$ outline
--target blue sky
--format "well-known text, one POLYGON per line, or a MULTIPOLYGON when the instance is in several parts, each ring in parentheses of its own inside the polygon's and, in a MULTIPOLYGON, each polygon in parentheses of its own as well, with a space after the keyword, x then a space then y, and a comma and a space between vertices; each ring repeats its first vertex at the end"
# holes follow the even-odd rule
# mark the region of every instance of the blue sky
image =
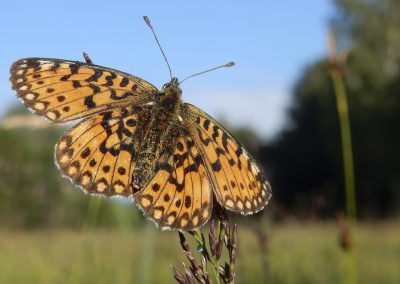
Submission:
POLYGON ((25 57, 50 57, 82 61, 81 52, 87 51, 95 63, 130 73, 149 81, 159 88, 170 79, 168 71, 150 31, 142 19, 143 14, 149 16, 171 65, 174 76, 180 78, 233 60, 237 63, 235 67, 210 73, 187 81, 182 87, 185 101, 195 104, 217 118, 223 118, 235 125, 249 125, 256 130, 261 137, 270 137, 285 124, 285 110, 290 103, 290 90, 304 67, 325 55, 325 38, 328 22, 334 11, 330 0, 286 1, 180 1, 176 0, 164 1, 41 1, 32 1, 0 1, 0 14, 1 61, 0 68, 0 116, 9 106, 19 103, 12 92, 9 82, 9 66, 17 59, 25 57))

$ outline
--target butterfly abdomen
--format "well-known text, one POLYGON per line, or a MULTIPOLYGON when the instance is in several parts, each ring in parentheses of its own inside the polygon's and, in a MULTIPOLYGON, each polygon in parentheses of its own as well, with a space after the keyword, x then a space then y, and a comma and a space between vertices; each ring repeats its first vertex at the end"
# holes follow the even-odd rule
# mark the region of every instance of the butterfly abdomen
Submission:
POLYGON ((170 140, 172 128, 177 119, 177 116, 174 111, 174 105, 171 106, 168 104, 173 102, 162 103, 154 106, 152 118, 147 132, 143 141, 143 145, 140 150, 135 170, 133 172, 132 184, 135 192, 146 186, 153 177, 157 169, 157 164, 167 163, 167 158, 162 158, 170 156, 168 149, 172 149, 174 142, 170 140))

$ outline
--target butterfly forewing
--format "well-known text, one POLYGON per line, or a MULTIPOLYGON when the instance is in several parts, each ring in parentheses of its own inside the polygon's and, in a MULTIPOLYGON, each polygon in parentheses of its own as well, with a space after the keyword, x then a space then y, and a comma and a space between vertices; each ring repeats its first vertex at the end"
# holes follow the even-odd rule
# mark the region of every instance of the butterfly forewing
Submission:
POLYGON ((269 184, 251 156, 227 130, 210 116, 193 105, 185 104, 183 111, 183 115, 193 138, 202 150, 205 162, 214 182, 214 191, 217 201, 224 207, 230 210, 246 214, 254 213, 262 209, 266 204, 271 196, 271 190, 269 184))
POLYGON ((153 178, 144 189, 139 192, 135 197, 146 216, 150 218, 156 223, 163 228, 173 228, 181 230, 193 230, 205 224, 211 215, 212 209, 212 186, 205 166, 199 152, 193 140, 186 129, 182 128, 175 128, 170 135, 174 136, 174 147, 170 150, 166 150, 160 158, 156 167, 156 172, 153 178))
POLYGON ((62 173, 89 193, 108 195, 116 195, 129 196, 133 192, 131 184, 133 172, 142 140, 143 132, 147 129, 150 116, 150 109, 145 106, 129 106, 100 113, 86 119, 64 134, 56 145, 55 152, 56 161, 62 173))
POLYGON ((17 92, 17 96, 23 101, 25 105, 37 114, 45 117, 54 122, 66 122, 93 114, 115 106, 124 105, 131 103, 139 104, 152 101, 157 90, 153 85, 141 79, 119 71, 95 65, 90 65, 83 63, 56 59, 34 58, 17 60, 11 67, 11 80, 13 89, 17 92))

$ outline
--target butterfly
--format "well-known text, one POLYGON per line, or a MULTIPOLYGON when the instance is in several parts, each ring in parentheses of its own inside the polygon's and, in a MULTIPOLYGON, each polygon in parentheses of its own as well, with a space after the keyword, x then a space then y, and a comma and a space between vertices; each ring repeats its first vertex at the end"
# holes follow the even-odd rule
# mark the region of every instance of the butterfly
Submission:
POLYGON ((55 147, 55 162, 64 177, 68 178, 85 192, 96 195, 130 197, 150 220, 162 228, 189 231, 199 228, 208 221, 216 202, 225 209, 246 215, 258 212, 267 204, 271 196, 271 186, 252 157, 224 127, 209 115, 193 105, 182 102, 180 83, 189 78, 222 67, 230 67, 231 63, 189 76, 180 82, 172 74, 171 69, 148 18, 144 16, 146 23, 152 31, 170 71, 171 81, 163 86, 161 90, 142 79, 120 71, 93 64, 85 53, 86 63, 59 59, 43 58, 24 58, 13 63, 10 70, 12 87, 27 108, 55 123, 63 123, 77 120, 81 121, 62 135, 55 147))

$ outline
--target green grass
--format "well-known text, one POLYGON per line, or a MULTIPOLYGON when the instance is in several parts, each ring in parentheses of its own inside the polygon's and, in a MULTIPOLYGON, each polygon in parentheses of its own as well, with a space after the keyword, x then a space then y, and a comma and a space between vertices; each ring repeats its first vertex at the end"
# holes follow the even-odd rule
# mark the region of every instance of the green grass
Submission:
MULTIPOLYGON (((170 270, 170 264, 180 268, 184 257, 180 249, 177 232, 162 232, 150 224, 140 229, 115 231, 98 230, 82 232, 57 230, 53 231, 0 231, 0 283, 174 283, 170 270)), ((313 224, 290 224, 274 225, 268 228, 269 244, 269 253, 268 257, 271 267, 270 279, 264 279, 266 268, 262 267, 260 251, 256 237, 251 228, 239 225, 239 248, 237 262, 237 283, 343 283, 345 276, 344 252, 338 247, 337 237, 338 233, 335 224, 313 224)), ((358 230, 356 243, 358 247, 357 251, 358 273, 359 283, 400 283, 400 225, 394 222, 383 224, 361 224, 358 230)))

